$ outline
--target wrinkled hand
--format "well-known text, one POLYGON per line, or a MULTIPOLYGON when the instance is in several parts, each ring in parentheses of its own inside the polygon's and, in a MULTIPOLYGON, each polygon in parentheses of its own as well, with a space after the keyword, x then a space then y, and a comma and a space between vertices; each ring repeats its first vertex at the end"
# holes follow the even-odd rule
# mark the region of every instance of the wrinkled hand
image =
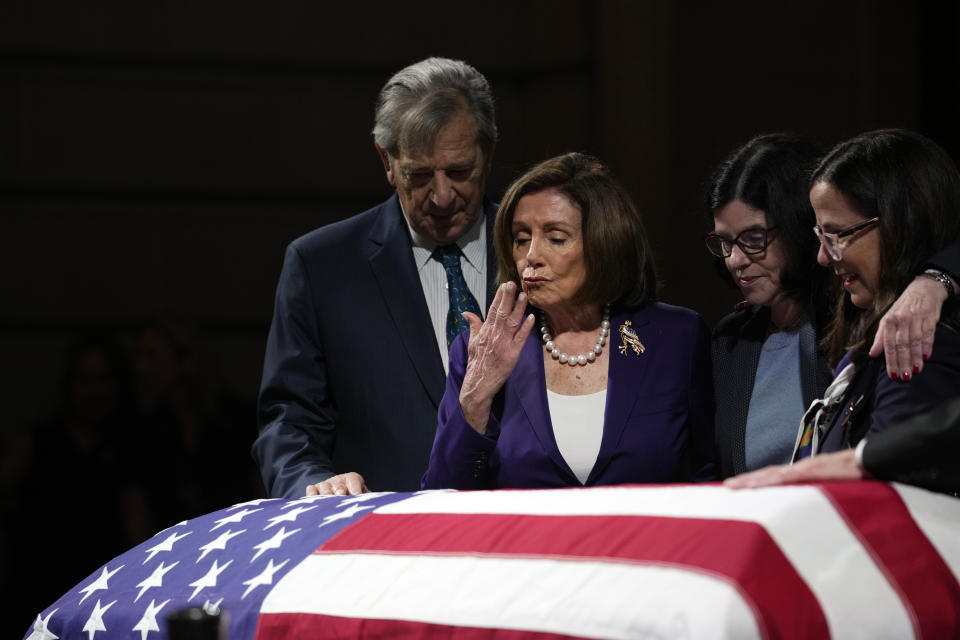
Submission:
POLYGON ((906 381, 922 370, 924 360, 932 353, 935 330, 946 295, 946 290, 938 281, 924 277, 917 277, 908 286, 880 321, 875 339, 869 353, 872 358, 885 353, 888 376, 894 379, 900 378, 906 381))
POLYGON ((467 422, 479 433, 485 433, 493 398, 514 369, 524 344, 534 324, 534 316, 530 314, 524 317, 527 300, 523 292, 515 297, 516 285, 512 281, 499 286, 485 321, 469 311, 463 314, 469 325, 468 359, 460 396, 460 404, 467 422))
POLYGON ((826 454, 804 459, 792 465, 775 465, 735 476, 724 481, 725 486, 736 489, 751 488, 808 482, 857 480, 869 477, 857 462, 854 449, 847 450, 826 454))
POLYGON ((305 496, 326 495, 357 495, 369 492, 362 476, 354 471, 334 476, 322 482, 314 484, 308 485, 305 492, 305 496))

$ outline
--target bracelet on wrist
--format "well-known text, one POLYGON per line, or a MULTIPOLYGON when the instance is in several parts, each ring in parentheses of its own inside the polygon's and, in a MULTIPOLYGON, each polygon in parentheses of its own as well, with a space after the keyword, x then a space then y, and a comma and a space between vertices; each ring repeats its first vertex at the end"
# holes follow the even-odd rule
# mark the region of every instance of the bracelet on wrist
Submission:
POLYGON ((920 276, 935 280, 941 283, 944 287, 947 293, 948 298, 953 296, 955 293, 954 287, 949 276, 937 269, 926 269, 920 274, 920 276))

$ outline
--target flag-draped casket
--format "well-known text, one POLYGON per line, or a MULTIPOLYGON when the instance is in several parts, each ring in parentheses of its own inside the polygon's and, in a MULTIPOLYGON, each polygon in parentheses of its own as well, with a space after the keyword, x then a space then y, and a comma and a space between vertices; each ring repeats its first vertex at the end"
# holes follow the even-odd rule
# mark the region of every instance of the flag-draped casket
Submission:
POLYGON ((218 608, 230 614, 229 640, 305 638, 827 638, 960 638, 960 500, 915 488, 874 482, 855 482, 734 491, 717 485, 680 485, 525 491, 377 493, 360 496, 251 501, 172 526, 100 568, 40 614, 25 637, 51 639, 166 638, 165 616, 187 606, 218 608))

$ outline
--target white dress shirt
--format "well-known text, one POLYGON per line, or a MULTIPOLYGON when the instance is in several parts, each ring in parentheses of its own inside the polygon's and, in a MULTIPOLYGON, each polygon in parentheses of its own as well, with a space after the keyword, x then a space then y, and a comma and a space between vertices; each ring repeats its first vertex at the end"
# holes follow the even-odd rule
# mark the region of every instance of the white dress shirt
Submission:
MULTIPOLYGON (((413 254, 433 325, 445 373, 448 371, 449 351, 446 341, 446 324, 449 307, 449 299, 446 272, 441 262, 431 257, 437 245, 429 239, 419 234, 407 222, 412 240, 413 254)), ((485 216, 481 215, 475 223, 456 243, 462 251, 461 269, 468 287, 476 299, 485 318, 487 309, 486 288, 487 253, 485 227, 485 216)))

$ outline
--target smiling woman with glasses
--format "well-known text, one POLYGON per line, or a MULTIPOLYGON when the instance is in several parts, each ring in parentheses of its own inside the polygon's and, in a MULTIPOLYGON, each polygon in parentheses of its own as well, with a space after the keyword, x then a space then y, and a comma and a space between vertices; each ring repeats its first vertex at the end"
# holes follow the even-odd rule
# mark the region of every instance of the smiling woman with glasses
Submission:
POLYGON ((816 346, 826 326, 834 295, 830 274, 817 267, 815 259, 819 246, 809 228, 816 222, 808 198, 809 174, 819 156, 819 150, 808 142, 781 133, 756 137, 737 150, 717 168, 709 184, 705 208, 714 229, 703 238, 708 251, 715 256, 719 275, 737 286, 744 298, 736 311, 720 321, 713 334, 712 349, 717 406, 716 441, 723 476, 788 461, 793 449, 798 419, 812 400, 821 396, 831 377, 826 359, 816 346))
MULTIPOLYGON (((799 454, 835 451, 856 445, 862 438, 935 407, 958 394, 960 383, 960 300, 950 299, 940 312, 940 321, 935 327, 934 349, 923 369, 888 375, 881 360, 868 358, 868 351, 885 313, 937 252, 955 249, 960 238, 960 175, 950 157, 933 141, 910 131, 893 129, 868 132, 836 146, 813 172, 810 199, 816 216, 815 237, 820 240, 819 263, 835 273, 846 293, 840 298, 825 343, 838 374, 831 388, 836 402, 825 407, 826 417, 798 435, 799 454)), ((935 270, 931 275, 950 293, 953 284, 950 278, 935 270)))

